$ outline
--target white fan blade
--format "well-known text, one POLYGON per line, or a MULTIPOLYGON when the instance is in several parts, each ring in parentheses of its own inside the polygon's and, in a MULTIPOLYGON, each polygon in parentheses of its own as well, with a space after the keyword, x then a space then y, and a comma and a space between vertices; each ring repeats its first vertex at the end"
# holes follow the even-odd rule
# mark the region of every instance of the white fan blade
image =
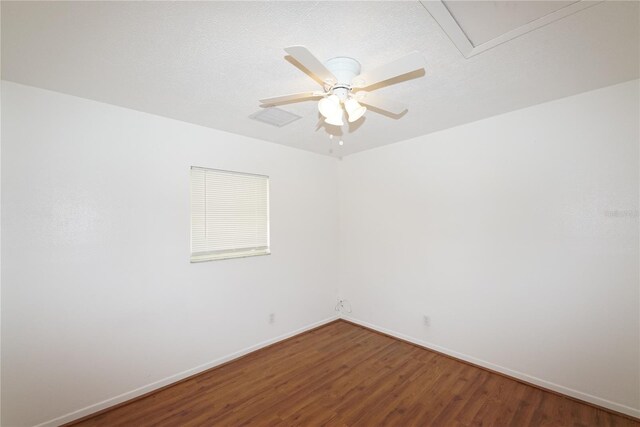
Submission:
POLYGON ((308 70, 317 76, 324 82, 329 84, 333 84, 337 83, 337 79, 305 46, 293 46, 283 49, 308 70))
POLYGON ((364 91, 358 91, 356 94, 356 99, 362 104, 382 110, 389 112, 395 115, 399 115, 403 113, 406 109, 406 107, 393 101, 390 101, 383 96, 377 95, 373 93, 364 91))
POLYGON ((370 86, 380 82, 424 68, 425 63, 423 58, 419 52, 415 51, 403 57, 357 76, 353 80, 353 86, 362 88, 370 86))
POLYGON ((315 91, 310 92, 305 92, 285 95, 269 98, 261 99, 260 103, 264 105, 270 105, 283 103, 295 101, 301 101, 324 96, 324 92, 315 91))

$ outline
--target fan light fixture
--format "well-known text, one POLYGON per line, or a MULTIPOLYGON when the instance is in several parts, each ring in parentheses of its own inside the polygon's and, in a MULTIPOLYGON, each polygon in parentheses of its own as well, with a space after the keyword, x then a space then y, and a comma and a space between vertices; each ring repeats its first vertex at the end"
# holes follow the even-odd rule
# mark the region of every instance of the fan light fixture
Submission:
MULTIPOLYGON (((318 104, 318 110, 325 118, 325 123, 336 126, 341 126, 344 124, 343 119, 343 110, 341 106, 341 102, 340 97, 334 94, 332 94, 320 100, 318 104)), ((347 113, 348 122, 354 122, 361 118, 367 110, 366 107, 362 106, 356 99, 350 97, 344 101, 344 108, 347 113)))

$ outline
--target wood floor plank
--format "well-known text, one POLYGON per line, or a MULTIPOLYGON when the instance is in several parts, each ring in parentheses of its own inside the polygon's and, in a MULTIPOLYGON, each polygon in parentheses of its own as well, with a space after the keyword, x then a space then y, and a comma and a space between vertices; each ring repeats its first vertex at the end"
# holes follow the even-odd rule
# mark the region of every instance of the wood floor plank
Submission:
POLYGON ((153 426, 162 427, 185 426, 241 426, 246 425, 271 426, 508 426, 640 426, 640 422, 564 397, 343 321, 338 321, 258 351, 142 398, 72 424, 76 426, 153 426))

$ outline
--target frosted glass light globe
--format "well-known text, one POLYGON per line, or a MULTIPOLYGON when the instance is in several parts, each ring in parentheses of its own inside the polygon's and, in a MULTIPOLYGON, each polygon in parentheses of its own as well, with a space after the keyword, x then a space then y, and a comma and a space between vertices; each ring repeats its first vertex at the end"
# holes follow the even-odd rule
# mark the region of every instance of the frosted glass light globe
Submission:
POLYGON ((326 118, 334 116, 340 111, 341 111, 340 100, 337 95, 333 94, 329 96, 320 100, 318 104, 318 109, 321 114, 326 118))
POLYGON ((336 126, 341 126, 344 124, 343 119, 343 113, 342 109, 339 109, 337 113, 332 116, 325 118, 325 122, 328 124, 336 126))
POLYGON ((348 114, 348 122, 355 122, 364 115, 367 109, 365 107, 358 103, 358 101, 350 97, 345 103, 345 108, 348 114))

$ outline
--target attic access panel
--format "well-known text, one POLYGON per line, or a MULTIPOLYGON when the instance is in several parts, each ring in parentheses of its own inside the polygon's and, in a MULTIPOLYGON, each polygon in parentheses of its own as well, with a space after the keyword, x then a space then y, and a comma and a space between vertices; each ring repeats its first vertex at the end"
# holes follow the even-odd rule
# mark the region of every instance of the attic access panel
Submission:
POLYGON ((421 0, 421 2, 464 56, 468 58, 473 56, 553 22, 571 15, 601 2, 601 0, 537 1, 462 1, 440 0, 421 0))

